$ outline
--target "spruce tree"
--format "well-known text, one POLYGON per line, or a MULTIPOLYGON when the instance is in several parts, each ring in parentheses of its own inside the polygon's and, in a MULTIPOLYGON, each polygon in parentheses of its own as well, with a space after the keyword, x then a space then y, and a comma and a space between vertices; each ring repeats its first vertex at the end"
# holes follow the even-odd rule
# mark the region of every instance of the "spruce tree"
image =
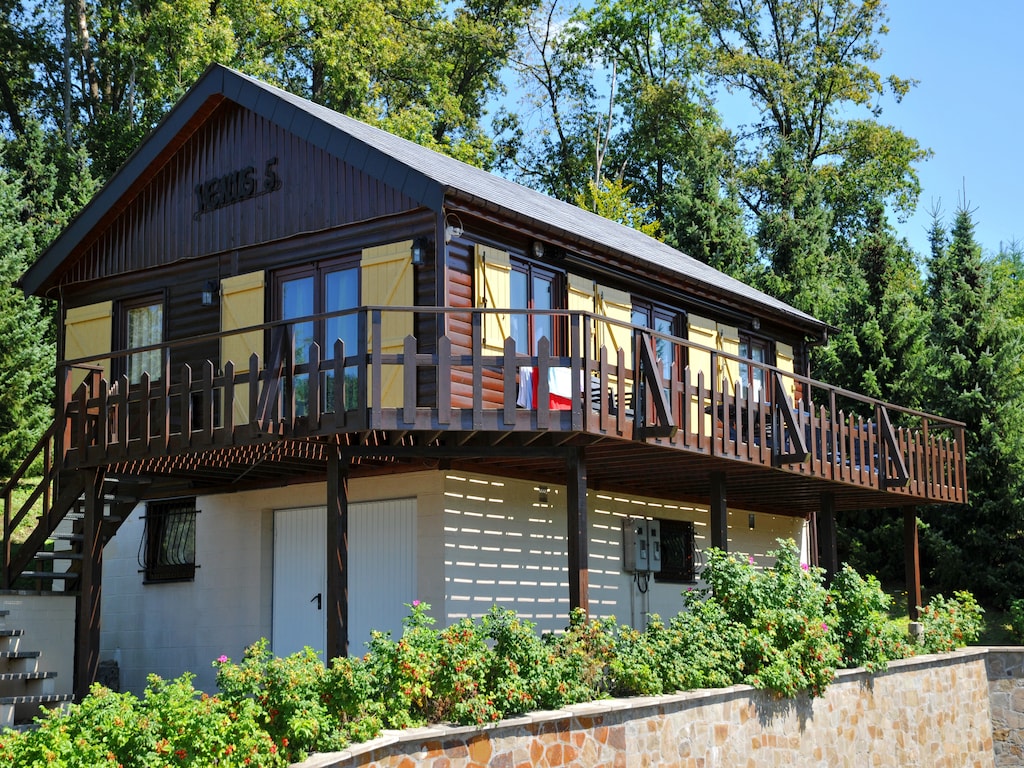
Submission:
POLYGON ((932 254, 929 262, 928 293, 932 306, 929 346, 927 409, 965 423, 968 495, 967 506, 921 507, 920 516, 928 526, 923 539, 923 555, 937 589, 968 588, 997 606, 1018 595, 1024 576, 1024 562, 1020 561, 1021 531, 1024 520, 1024 452, 1024 376, 1020 367, 1024 348, 1022 321, 1008 312, 1009 296, 994 276, 993 264, 985 261, 975 237, 973 216, 964 205, 957 211, 948 242, 939 220, 932 227, 932 254))

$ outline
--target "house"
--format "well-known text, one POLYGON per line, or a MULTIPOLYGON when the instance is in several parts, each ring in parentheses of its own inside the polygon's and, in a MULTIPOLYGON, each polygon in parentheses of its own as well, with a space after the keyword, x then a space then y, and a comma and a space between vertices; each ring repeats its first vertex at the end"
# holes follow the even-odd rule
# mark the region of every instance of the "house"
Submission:
POLYGON ((213 65, 21 280, 25 292, 58 301, 61 323, 55 424, 37 449, 47 468, 40 524, 17 555, 4 554, 4 588, 21 578, 48 579, 77 592, 76 688, 84 693, 101 659, 118 659, 125 687, 140 690, 146 673, 198 672, 200 686, 212 686, 211 660, 267 635, 280 655, 309 644, 331 655, 360 652, 371 628, 397 630, 411 600, 428 601, 441 624, 502 604, 549 630, 561 629, 572 606, 640 625, 649 611, 673 615, 699 576, 702 551, 713 546, 763 557, 780 536, 799 540, 806 558, 834 572, 836 513, 868 507, 904 509, 912 602, 917 579, 915 506, 966 499, 963 425, 831 387, 809 377, 808 348, 827 341, 829 326, 649 237, 365 125, 221 66, 213 65))

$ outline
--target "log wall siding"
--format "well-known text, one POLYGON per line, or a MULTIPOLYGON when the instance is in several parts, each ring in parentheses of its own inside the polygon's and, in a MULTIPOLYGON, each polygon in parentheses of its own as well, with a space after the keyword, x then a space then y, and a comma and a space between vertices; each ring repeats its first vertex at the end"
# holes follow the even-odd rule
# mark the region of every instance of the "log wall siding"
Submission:
POLYGON ((103 279, 288 237, 298 233, 322 230, 417 208, 414 201, 303 140, 247 110, 226 102, 151 178, 148 184, 86 251, 68 269, 60 281, 64 284, 103 279), (258 183, 262 183, 266 162, 276 157, 280 188, 197 216, 196 185, 252 165, 258 183))

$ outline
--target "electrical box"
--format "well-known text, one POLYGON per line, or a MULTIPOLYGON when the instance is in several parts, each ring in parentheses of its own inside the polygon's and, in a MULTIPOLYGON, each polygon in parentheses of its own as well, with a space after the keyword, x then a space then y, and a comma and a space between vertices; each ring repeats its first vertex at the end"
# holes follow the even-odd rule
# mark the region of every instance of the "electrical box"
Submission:
POLYGON ((647 520, 640 518, 629 518, 622 522, 624 554, 624 571, 632 573, 661 572, 662 554, 660 522, 656 520, 647 520))

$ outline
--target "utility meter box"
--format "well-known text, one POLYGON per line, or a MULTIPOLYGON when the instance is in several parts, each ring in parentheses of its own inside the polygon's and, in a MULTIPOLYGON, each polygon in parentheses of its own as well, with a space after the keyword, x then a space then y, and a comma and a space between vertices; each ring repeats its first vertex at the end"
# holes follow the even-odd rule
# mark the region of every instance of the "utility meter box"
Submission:
POLYGON ((656 573, 661 571, 662 554, 660 524, 659 520, 648 520, 640 518, 628 518, 622 522, 624 554, 624 571, 632 573, 656 573))

